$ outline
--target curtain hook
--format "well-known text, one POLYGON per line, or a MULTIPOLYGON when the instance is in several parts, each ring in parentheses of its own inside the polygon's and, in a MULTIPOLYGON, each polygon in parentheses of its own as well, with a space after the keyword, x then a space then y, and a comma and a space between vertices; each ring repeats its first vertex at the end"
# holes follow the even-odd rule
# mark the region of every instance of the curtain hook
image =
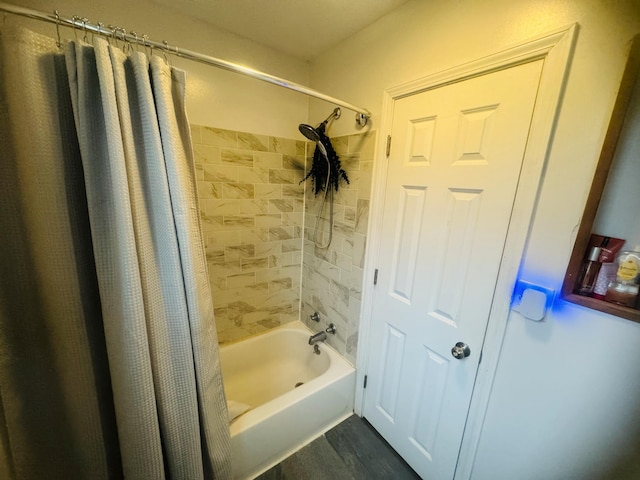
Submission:
POLYGON ((170 60, 167 55, 167 51, 170 51, 170 48, 168 42, 169 41, 163 40, 164 47, 163 52, 163 57, 168 66, 172 67, 170 60))
POLYGON ((59 26, 60 28, 60 18, 58 10, 54 10, 54 14, 56 18, 56 28, 57 40, 56 44, 58 48, 62 48, 60 33, 59 26))
POLYGON ((121 47, 123 52, 126 50, 127 46, 127 40, 125 35, 126 31, 124 28, 120 27, 116 27, 115 31, 116 39, 117 41, 118 37, 118 34, 120 34, 120 40, 122 40, 122 47, 121 47))
POLYGON ((87 30, 86 26, 88 21, 89 23, 89 19, 85 17, 84 17, 80 20, 82 21, 83 29, 83 41, 86 43, 88 43, 87 34, 87 30))
POLYGON ((133 31, 129 32, 129 33, 134 39, 133 43, 129 42, 131 53, 133 53, 138 50, 136 50, 139 40, 137 32, 133 31), (133 47, 135 46, 136 48, 133 47))
POLYGON ((148 46, 147 42, 149 37, 147 37, 149 36, 145 34, 142 36, 143 40, 143 44, 145 47, 145 54, 147 45, 149 48, 149 54, 150 58, 153 54, 153 46, 149 44, 148 46))
POLYGON ((126 38, 126 29, 121 27, 120 26, 117 30, 121 37, 122 43, 122 49, 125 55, 129 44, 126 38))
POLYGON ((114 29, 116 28, 114 25, 110 24, 108 26, 109 32, 107 32, 107 38, 109 45, 113 45, 115 42, 114 37, 115 39, 115 34, 114 29))
POLYGON ((77 27, 81 20, 82 19, 78 16, 73 16, 72 19, 74 35, 74 37, 76 41, 78 40, 77 35, 77 27))

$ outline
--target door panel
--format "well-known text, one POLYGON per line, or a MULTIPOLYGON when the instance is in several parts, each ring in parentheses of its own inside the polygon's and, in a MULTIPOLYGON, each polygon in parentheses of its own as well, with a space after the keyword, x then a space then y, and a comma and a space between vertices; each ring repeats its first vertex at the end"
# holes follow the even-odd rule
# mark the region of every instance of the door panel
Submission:
POLYGON ((508 228, 543 62, 537 61, 488 74, 400 99, 395 102, 380 248, 378 283, 375 294, 371 330, 372 352, 367 369, 368 385, 365 391, 364 415, 417 472, 426 478, 444 479, 453 477, 508 228), (471 346, 471 355, 461 360, 454 359, 450 350, 460 340, 471 346))

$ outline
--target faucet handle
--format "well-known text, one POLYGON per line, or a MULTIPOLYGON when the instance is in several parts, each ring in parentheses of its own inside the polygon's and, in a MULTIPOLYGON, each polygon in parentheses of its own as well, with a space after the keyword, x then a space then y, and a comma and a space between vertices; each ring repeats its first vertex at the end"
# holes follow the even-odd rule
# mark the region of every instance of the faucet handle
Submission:
POLYGON ((329 328, 328 326, 325 330, 326 333, 335 334, 336 332, 336 328, 334 324, 332 323, 330 323, 329 328))
POLYGON ((311 320, 316 322, 320 322, 320 316, 318 312, 317 311, 310 315, 310 318, 311 320))

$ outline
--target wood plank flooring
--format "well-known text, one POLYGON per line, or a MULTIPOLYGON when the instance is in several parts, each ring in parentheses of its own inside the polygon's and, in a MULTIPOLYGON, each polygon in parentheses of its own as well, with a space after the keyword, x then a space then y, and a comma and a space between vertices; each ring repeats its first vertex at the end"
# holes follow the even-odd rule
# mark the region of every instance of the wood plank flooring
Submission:
POLYGON ((367 421, 357 416, 353 415, 328 432, 260 476, 256 480, 390 480, 412 480, 420 478, 371 426, 367 421))

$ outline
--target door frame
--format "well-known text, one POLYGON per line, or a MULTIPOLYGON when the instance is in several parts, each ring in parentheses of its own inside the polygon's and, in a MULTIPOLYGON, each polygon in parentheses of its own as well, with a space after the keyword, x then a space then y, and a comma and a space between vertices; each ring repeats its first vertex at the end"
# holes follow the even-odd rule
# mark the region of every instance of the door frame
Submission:
POLYGON ((386 89, 383 96, 380 134, 377 139, 372 188, 371 212, 368 229, 368 241, 363 274, 362 303, 358 339, 355 413, 362 416, 364 401, 364 379, 371 354, 370 337, 374 292, 373 280, 382 236, 382 217, 388 164, 386 153, 387 136, 391 133, 395 101, 412 95, 540 59, 544 61, 528 139, 508 230, 482 350, 482 361, 478 368, 454 478, 458 480, 470 478, 507 326, 513 290, 526 246, 530 225, 537 202, 539 185, 549 152, 579 25, 575 23, 526 41, 515 46, 479 59, 386 89))

